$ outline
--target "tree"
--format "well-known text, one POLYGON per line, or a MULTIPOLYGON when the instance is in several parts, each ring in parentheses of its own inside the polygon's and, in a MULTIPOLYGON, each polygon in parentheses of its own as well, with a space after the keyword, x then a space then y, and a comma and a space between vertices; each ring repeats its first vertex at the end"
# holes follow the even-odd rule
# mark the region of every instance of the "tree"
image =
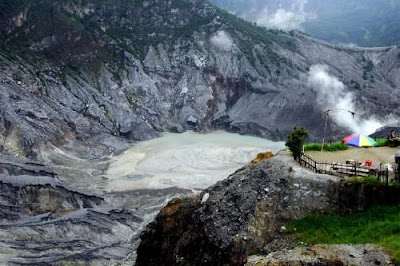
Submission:
POLYGON ((295 127, 291 133, 287 136, 286 145, 290 150, 293 154, 294 159, 298 159, 302 151, 302 148, 305 142, 308 137, 308 133, 306 129, 302 127, 301 128, 297 128, 295 127))

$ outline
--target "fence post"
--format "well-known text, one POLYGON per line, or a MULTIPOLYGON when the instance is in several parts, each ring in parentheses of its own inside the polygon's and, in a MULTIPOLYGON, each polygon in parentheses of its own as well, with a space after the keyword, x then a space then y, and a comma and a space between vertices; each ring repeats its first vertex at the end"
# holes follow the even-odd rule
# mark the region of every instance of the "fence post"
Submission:
POLYGON ((390 185, 389 184, 389 172, 387 168, 385 172, 386 180, 386 186, 390 185))

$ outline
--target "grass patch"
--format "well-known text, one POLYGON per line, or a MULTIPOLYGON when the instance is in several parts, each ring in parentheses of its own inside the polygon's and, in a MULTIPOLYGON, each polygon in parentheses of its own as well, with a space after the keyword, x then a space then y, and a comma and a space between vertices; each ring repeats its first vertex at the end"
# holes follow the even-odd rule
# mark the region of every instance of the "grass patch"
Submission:
POLYGON ((350 183, 363 184, 377 186, 388 186, 396 188, 400 188, 400 183, 396 182, 393 182, 389 181, 388 184, 386 184, 382 177, 382 180, 379 179, 375 176, 370 176, 364 177, 355 176, 344 179, 342 182, 345 183, 350 183))
POLYGON ((320 216, 312 216, 292 222, 288 226, 289 233, 295 234, 299 241, 311 244, 361 244, 372 243, 383 247, 393 256, 395 260, 400 261, 400 206, 376 206, 367 211, 349 216, 330 215, 320 216))
MULTIPOLYGON (((349 146, 348 146, 342 142, 335 142, 330 144, 328 143, 324 144, 324 151, 336 151, 345 150, 349 149, 349 146)), ((309 143, 304 146, 304 150, 307 151, 321 151, 322 145, 321 143, 309 143)))
POLYGON ((389 143, 387 138, 379 138, 375 139, 375 140, 377 144, 375 147, 380 147, 389 146, 389 143))
POLYGON ((353 176, 355 177, 350 177, 345 179, 343 182, 346 183, 356 183, 372 185, 384 185, 378 178, 374 176, 361 177, 353 176))

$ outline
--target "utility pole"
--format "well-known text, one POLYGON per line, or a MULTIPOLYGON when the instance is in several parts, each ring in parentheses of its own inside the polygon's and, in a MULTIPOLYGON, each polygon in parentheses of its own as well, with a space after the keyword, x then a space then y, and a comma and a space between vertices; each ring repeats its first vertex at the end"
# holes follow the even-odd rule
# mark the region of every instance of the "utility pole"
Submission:
POLYGON ((325 117, 325 121, 323 137, 321 149, 322 152, 323 150, 325 141, 325 137, 327 126, 329 116, 330 112, 337 111, 342 111, 347 112, 351 114, 354 120, 355 112, 350 110, 345 109, 341 109, 337 108, 335 109, 329 109, 324 112, 325 117))
POLYGON ((332 111, 328 109, 328 110, 324 112, 325 116, 325 124, 324 128, 323 139, 321 149, 322 152, 323 150, 325 141, 325 137, 327 126, 328 119, 329 115, 329 112, 332 111))

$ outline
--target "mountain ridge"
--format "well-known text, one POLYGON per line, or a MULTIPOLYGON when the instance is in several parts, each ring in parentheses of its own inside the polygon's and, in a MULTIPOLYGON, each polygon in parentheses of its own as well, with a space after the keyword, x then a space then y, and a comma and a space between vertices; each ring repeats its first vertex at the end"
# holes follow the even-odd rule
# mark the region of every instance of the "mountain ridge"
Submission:
MULTIPOLYGON (((19 109, 45 103, 48 108, 37 107, 21 112, 25 114, 37 110, 28 120, 12 107, 3 116, 1 130, 4 139, 16 139, 18 150, 30 149, 42 141, 49 141, 66 136, 86 141, 97 135, 105 142, 106 136, 120 136, 129 140, 140 140, 153 137, 163 130, 179 132, 189 129, 201 131, 220 129, 281 140, 294 125, 307 126, 315 139, 322 135, 320 124, 323 120, 323 108, 314 100, 316 93, 306 85, 310 67, 315 64, 329 65, 331 74, 340 79, 353 94, 364 96, 359 104, 366 115, 372 114, 385 116, 391 113, 399 115, 400 111, 395 101, 400 81, 396 78, 399 68, 398 46, 379 49, 341 48, 321 43, 297 32, 286 33, 257 27, 214 6, 207 1, 88 1, 43 1, 19 1, 11 15, 0 18, 1 25, 10 25, 1 33, 2 39, 1 65, 3 75, 4 101, 15 94, 24 95, 26 103, 19 104, 19 109), (31 133, 45 128, 44 123, 48 126, 36 137, 31 133), (386 100, 387 106, 376 107, 386 100), (366 66, 373 58, 375 63, 371 66, 366 66), (380 87, 378 98, 374 89, 380 87), (12 125, 20 129, 13 133, 12 125), (22 8, 18 3, 26 3, 22 8)), ((333 123, 330 127, 332 132, 344 132, 333 123)))

